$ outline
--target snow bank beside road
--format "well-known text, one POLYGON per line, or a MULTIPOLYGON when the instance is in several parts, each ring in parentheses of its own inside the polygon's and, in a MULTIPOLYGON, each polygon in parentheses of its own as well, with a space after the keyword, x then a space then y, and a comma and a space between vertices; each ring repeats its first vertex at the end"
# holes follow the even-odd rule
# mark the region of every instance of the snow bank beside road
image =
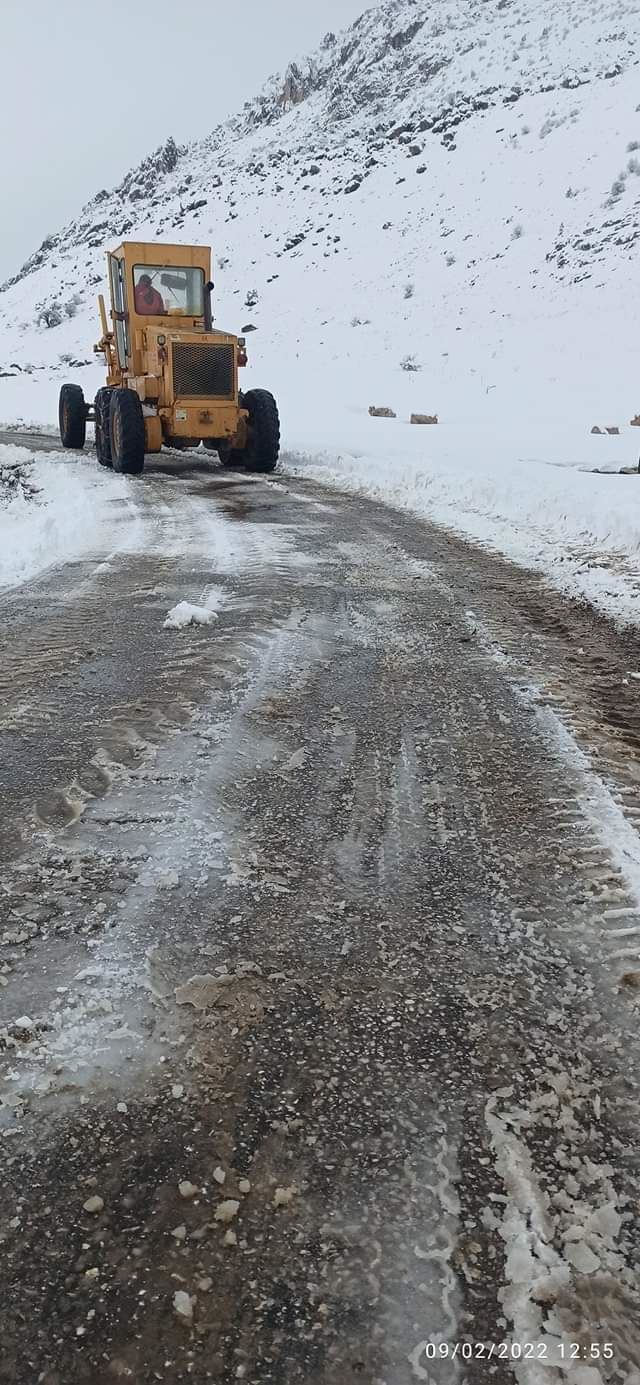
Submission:
POLYGON ((362 410, 359 417, 344 415, 345 442, 341 448, 332 434, 321 447, 310 449, 302 427, 290 431, 282 464, 286 471, 376 499, 425 517, 542 574, 567 595, 586 599, 604 614, 622 623, 640 624, 640 475, 618 475, 617 467, 630 462, 635 437, 576 438, 575 433, 541 424, 538 431, 524 436, 490 421, 469 417, 464 422, 419 427, 397 420, 374 420, 362 410), (595 474, 598 466, 611 468, 610 474, 595 474))
POLYGON ((112 512, 113 502, 126 500, 128 490, 126 478, 105 472, 83 459, 71 462, 67 454, 48 453, 46 458, 34 458, 29 449, 15 445, 0 445, 0 473, 9 474, 13 472, 27 478, 30 490, 22 485, 0 487, 0 587, 14 586, 32 577, 49 566, 78 557, 92 550, 109 547, 114 519, 112 512))

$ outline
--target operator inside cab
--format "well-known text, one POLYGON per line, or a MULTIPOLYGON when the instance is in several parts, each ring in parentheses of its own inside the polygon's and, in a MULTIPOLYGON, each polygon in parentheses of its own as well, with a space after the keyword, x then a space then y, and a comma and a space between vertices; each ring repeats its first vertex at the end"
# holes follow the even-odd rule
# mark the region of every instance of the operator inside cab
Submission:
POLYGON ((135 287, 135 312, 141 315, 164 315, 166 311, 164 300, 158 291, 154 288, 149 274, 143 273, 140 277, 135 287))

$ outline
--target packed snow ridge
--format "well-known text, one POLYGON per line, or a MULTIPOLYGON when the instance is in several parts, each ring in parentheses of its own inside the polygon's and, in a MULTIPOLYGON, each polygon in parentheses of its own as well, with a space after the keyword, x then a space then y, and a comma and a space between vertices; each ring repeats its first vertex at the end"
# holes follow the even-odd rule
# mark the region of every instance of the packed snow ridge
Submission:
POLYGON ((101 190, 70 225, 48 239, 0 293, 0 418, 52 422, 61 381, 75 378, 90 397, 103 377, 90 355, 98 330, 94 297, 106 288, 104 251, 124 237, 213 244, 218 323, 248 335, 251 361, 244 383, 274 389, 283 415, 286 466, 409 507, 548 575, 620 619, 634 619, 637 594, 640 480, 617 472, 638 462, 640 429, 629 425, 640 412, 640 353, 631 291, 640 237, 640 128, 637 6, 630 0, 566 0, 394 0, 367 12, 341 35, 328 34, 316 54, 292 63, 236 116, 190 147, 168 140, 113 190, 101 190), (411 426, 412 412, 439 417, 437 427, 411 426), (388 407, 396 418, 369 418, 369 405, 388 407))
POLYGON ((101 552, 104 558, 117 543, 116 533, 122 525, 128 537, 132 528, 127 480, 97 468, 91 469, 75 460, 77 454, 52 453, 46 458, 35 458, 22 446, 0 445, 0 588, 19 585, 55 564, 81 558, 84 554, 101 552))

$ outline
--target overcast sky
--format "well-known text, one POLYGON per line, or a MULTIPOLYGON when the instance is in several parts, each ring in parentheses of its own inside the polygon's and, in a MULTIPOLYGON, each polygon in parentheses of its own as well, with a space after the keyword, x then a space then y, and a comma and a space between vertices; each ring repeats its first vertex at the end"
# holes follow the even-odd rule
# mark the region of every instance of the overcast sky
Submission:
POLYGON ((47 234, 59 230, 100 187, 110 187, 172 133, 179 142, 203 136, 257 93, 268 76, 314 48, 329 29, 337 31, 351 23, 374 0, 241 0, 224 4, 201 0, 1 0, 0 165, 2 214, 0 218, 0 282, 16 271, 47 234))

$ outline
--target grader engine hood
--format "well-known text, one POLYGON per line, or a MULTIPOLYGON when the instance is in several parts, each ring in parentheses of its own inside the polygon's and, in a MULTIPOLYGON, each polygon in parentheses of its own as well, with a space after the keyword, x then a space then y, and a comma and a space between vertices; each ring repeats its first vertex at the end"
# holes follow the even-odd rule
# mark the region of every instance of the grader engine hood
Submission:
POLYGON ((237 397, 237 338, 223 333, 181 332, 148 330, 147 336, 150 367, 157 363, 158 372, 164 377, 167 404, 182 400, 231 400, 237 397))
POLYGON ((235 399, 235 354, 232 342, 175 341, 170 342, 170 367, 173 377, 173 389, 176 399, 235 399))
POLYGON ((166 436, 195 438, 209 437, 228 438, 243 435, 244 417, 238 407, 238 338, 222 332, 183 331, 155 325, 146 331, 146 368, 158 378, 158 413, 163 422, 163 431, 166 436))
POLYGON ((198 338, 184 338, 172 337, 169 341, 169 364, 171 372, 175 399, 195 398, 202 399, 234 399, 236 392, 236 376, 235 347, 233 341, 202 340, 202 336, 198 338))

